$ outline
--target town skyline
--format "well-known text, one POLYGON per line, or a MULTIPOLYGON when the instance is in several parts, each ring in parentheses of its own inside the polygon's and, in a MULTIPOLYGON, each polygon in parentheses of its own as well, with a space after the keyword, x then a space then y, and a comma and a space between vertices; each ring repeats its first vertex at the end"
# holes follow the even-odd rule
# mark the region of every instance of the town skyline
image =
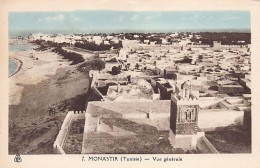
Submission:
POLYGON ((35 153, 34 147, 38 149, 37 154, 44 153, 67 154, 93 154, 118 153, 134 154, 155 153, 159 154, 210 153, 251 153, 251 33, 210 33, 191 33, 151 34, 135 33, 83 35, 82 34, 66 35, 32 34, 26 38, 10 39, 9 46, 10 58, 16 65, 13 71, 9 74, 11 80, 10 105, 10 121, 9 152, 13 153, 19 150, 19 153, 35 153), (15 141, 17 136, 17 122, 29 120, 32 115, 34 122, 32 127, 39 132, 45 129, 52 135, 53 139, 46 138, 45 134, 40 134, 33 132, 29 135, 25 132, 28 142, 35 141, 33 137, 41 138, 38 146, 29 146, 25 149, 15 141), (21 92, 21 98, 17 98, 18 86, 36 71, 40 73, 35 76, 36 86, 44 84, 39 88, 24 82, 24 88, 19 91, 35 88, 34 93, 21 92), (49 127, 52 122, 57 122, 56 117, 62 118, 58 121, 63 125, 54 131, 49 127), (47 127, 41 124, 37 117, 42 121, 47 123, 47 127), (39 146, 44 142, 48 142, 44 147, 39 146), (25 119, 28 113, 32 114, 25 119), (240 147, 234 148, 238 143, 240 147), (237 142, 238 137, 243 137, 237 142), (16 111, 20 112, 18 117, 16 111))

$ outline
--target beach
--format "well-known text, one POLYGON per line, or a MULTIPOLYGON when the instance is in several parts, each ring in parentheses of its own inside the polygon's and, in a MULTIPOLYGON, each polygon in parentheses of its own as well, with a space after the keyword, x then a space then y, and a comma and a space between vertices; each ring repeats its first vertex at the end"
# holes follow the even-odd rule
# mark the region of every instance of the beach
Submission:
POLYGON ((18 153, 23 154, 52 154, 52 146, 65 116, 69 110, 84 110, 87 98, 89 81, 87 72, 81 72, 76 69, 80 64, 72 65, 71 66, 69 61, 64 59, 56 53, 51 52, 51 50, 43 51, 36 51, 32 49, 21 51, 13 51, 9 52, 9 57, 19 62, 16 68, 18 69, 9 78, 9 154, 14 154, 18 153))

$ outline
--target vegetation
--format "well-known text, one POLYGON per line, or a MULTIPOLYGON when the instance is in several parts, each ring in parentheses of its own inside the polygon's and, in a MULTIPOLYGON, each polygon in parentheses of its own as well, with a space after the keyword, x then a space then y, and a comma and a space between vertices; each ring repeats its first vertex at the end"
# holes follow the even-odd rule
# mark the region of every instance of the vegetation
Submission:
POLYGON ((112 46, 110 45, 106 45, 102 43, 100 45, 96 44, 93 42, 88 42, 86 41, 83 43, 76 42, 75 44, 75 48, 76 47, 89 50, 92 51, 99 51, 110 50, 112 46))
POLYGON ((85 60, 82 56, 81 54, 76 53, 72 52, 68 52, 68 51, 62 49, 62 47, 58 47, 52 50, 52 51, 57 53, 62 56, 63 56, 63 58, 67 59, 71 61, 72 61, 71 65, 77 64, 81 62, 84 62, 85 60))
POLYGON ((193 42, 196 42, 201 41, 202 44, 211 45, 213 45, 213 41, 222 41, 220 42, 224 45, 233 45, 250 44, 251 42, 251 33, 236 33, 238 32, 231 33, 223 32, 219 33, 213 32, 203 32, 201 33, 196 33, 197 35, 201 35, 202 38, 200 39, 198 39, 194 37, 190 40, 193 42), (244 41, 244 43, 241 43, 241 41, 244 41))
POLYGON ((38 51, 43 51, 47 50, 49 46, 43 43, 45 42, 41 40, 37 40, 33 42, 31 42, 37 44, 38 46, 39 47, 34 50, 38 51))
POLYGON ((84 72, 88 72, 90 70, 101 70, 105 68, 105 62, 98 58, 99 59, 95 59, 90 61, 85 62, 82 64, 78 66, 78 71, 84 72))
POLYGON ((51 41, 47 41, 47 42, 43 40, 38 40, 38 39, 36 40, 32 42, 30 42, 38 45, 38 48, 34 49, 37 51, 44 51, 49 49, 50 48, 55 48, 65 46, 66 46, 70 45, 64 42, 65 43, 56 43, 51 41))
POLYGON ((118 49, 123 48, 122 42, 120 42, 118 43, 112 44, 112 45, 114 49, 118 49))
POLYGON ((38 45, 38 46, 39 47, 34 50, 40 51, 44 51, 47 50, 51 48, 55 48, 51 51, 57 53, 62 56, 63 56, 64 59, 68 59, 68 60, 72 61, 71 65, 77 64, 81 62, 84 62, 85 60, 82 56, 81 54, 76 53, 72 52, 68 52, 68 51, 62 49, 63 46, 67 46, 70 44, 64 43, 56 43, 51 41, 47 41, 47 42, 43 40, 36 40, 31 43, 34 43, 38 45))

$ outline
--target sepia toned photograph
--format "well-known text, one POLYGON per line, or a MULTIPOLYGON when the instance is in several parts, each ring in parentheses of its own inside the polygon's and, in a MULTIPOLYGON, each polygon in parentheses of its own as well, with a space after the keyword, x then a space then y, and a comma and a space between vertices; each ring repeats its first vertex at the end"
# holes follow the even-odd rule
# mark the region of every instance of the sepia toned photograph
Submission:
POLYGON ((76 11, 14 12, 8 12, 8 80, 9 85, 8 124, 8 155, 73 154, 239 154, 252 153, 251 110, 251 14, 249 10, 197 11, 131 11, 109 10, 74 10, 76 11))

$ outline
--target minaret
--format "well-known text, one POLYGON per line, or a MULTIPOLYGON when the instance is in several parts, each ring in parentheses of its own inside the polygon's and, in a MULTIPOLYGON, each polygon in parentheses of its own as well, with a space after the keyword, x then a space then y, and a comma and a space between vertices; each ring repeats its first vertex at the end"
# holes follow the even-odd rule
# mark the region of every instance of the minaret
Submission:
POLYGON ((174 134, 177 135, 189 135, 196 134, 198 130, 198 114, 199 108, 198 97, 195 97, 191 92, 191 85, 189 81, 185 81, 181 86, 181 95, 171 95, 171 99, 170 120, 170 127, 174 134))
POLYGON ((181 85, 182 93, 184 93, 180 95, 176 94, 172 94, 171 97, 170 120, 169 140, 173 148, 181 148, 185 151, 194 151, 204 153, 219 153, 214 147, 207 139, 204 132, 198 127, 198 120, 199 106, 198 97, 197 97, 191 93, 191 84, 188 80, 181 85))

